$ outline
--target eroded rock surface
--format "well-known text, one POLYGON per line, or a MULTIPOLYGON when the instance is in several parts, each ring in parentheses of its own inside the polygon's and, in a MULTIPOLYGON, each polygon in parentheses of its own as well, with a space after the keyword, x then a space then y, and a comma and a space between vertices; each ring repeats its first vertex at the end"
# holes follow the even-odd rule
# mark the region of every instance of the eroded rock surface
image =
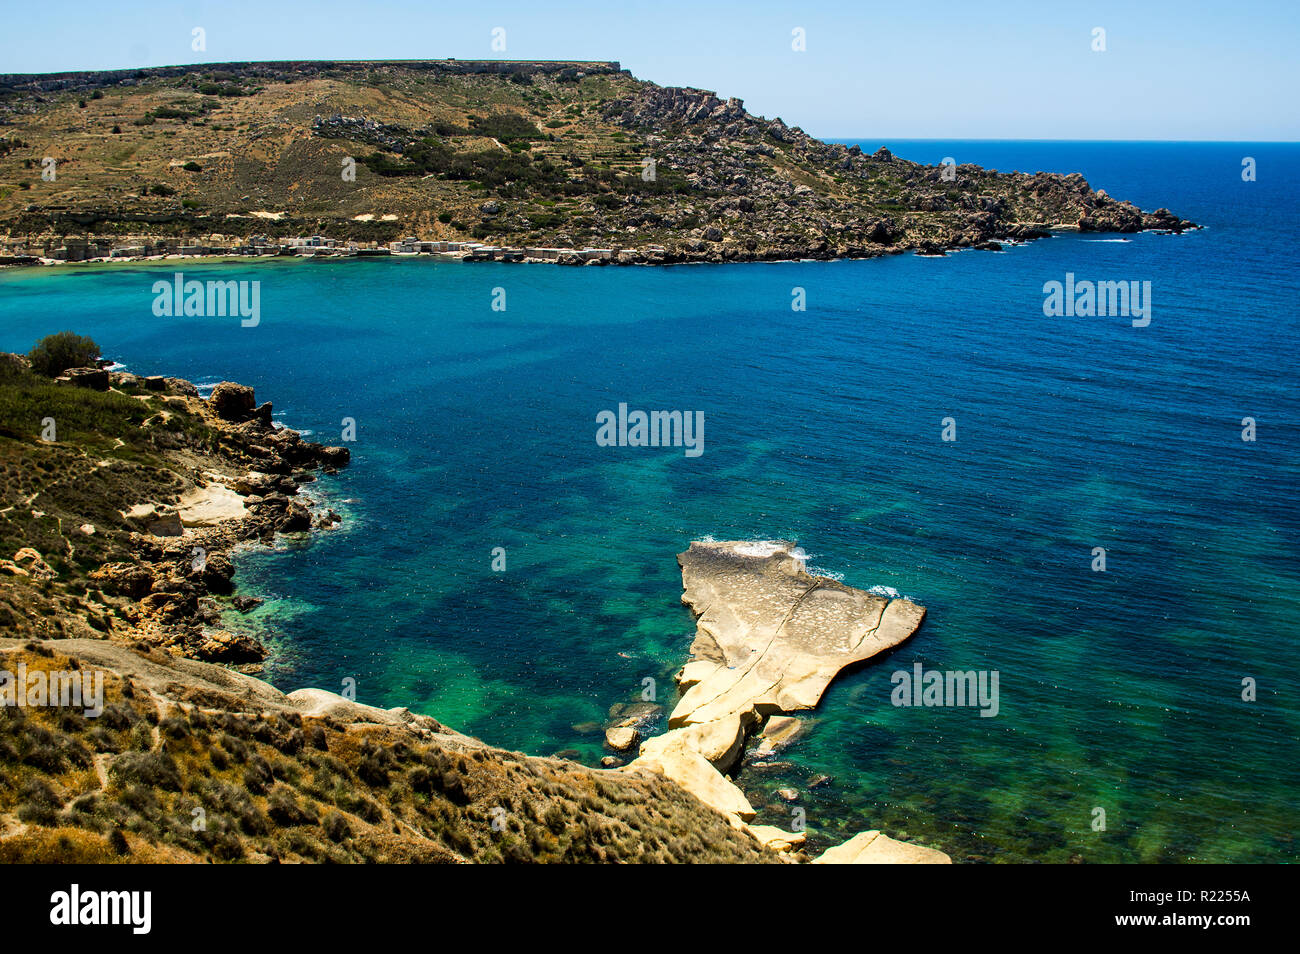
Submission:
MULTIPOLYGON (((723 774, 734 765, 751 730, 770 715, 815 707, 828 685, 841 670, 899 644, 912 635, 924 619, 926 609, 907 600, 883 597, 808 573, 794 544, 781 542, 697 541, 678 557, 684 584, 683 602, 697 615, 697 633, 678 681, 685 691, 669 718, 669 732, 645 741, 630 769, 648 768, 672 779, 766 843, 788 850, 794 842, 773 837, 763 826, 748 828, 756 813, 741 790, 723 774)), ((865 851, 874 860, 949 860, 942 852, 894 842, 875 831, 869 834, 884 840, 878 848, 856 844, 863 834, 818 859, 826 863, 857 860, 865 851), (885 852, 885 844, 901 845, 900 851, 885 852), (926 855, 911 855, 901 849, 913 849, 926 855)), ((796 720, 784 720, 771 727, 772 742, 788 741, 798 731, 796 720)))
POLYGON ((875 830, 861 833, 843 844, 829 849, 813 860, 812 864, 951 864, 950 856, 935 849, 895 840, 875 830))
POLYGON ((800 559, 784 544, 734 542, 696 543, 679 556, 685 589, 683 600, 698 616, 697 633, 682 683, 690 686, 670 717, 670 726, 679 727, 736 715, 751 723, 768 714, 814 708, 827 686, 840 670, 903 642, 923 621, 925 609, 907 600, 885 598, 807 573, 800 559))

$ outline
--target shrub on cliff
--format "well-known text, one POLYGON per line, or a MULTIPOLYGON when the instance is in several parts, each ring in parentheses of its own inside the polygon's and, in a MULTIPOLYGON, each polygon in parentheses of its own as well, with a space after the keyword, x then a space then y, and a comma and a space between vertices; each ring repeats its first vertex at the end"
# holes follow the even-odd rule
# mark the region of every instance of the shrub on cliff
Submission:
POLYGON ((100 348, 91 338, 65 331, 47 336, 37 343, 28 354, 32 369, 38 373, 52 378, 71 368, 92 366, 99 357, 100 348))
POLYGON ((158 751, 136 752, 121 755, 113 764, 109 773, 123 785, 137 783, 150 788, 158 788, 170 791, 180 791, 183 785, 177 763, 166 753, 158 751))

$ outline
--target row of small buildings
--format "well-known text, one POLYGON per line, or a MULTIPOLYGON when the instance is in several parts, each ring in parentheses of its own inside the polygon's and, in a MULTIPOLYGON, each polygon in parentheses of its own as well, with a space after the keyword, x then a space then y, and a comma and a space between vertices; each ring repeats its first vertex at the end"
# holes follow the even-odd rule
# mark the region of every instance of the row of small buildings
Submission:
POLYGON ((422 240, 414 236, 391 242, 386 245, 339 240, 319 235, 279 238, 258 235, 230 244, 171 238, 123 243, 120 238, 64 239, 62 245, 52 241, 41 244, 13 241, 0 244, 0 260, 43 259, 64 262, 178 256, 289 256, 312 257, 378 257, 394 255, 437 255, 477 261, 547 261, 569 264, 602 263, 616 260, 619 250, 610 248, 563 249, 559 248, 498 246, 481 243, 440 240, 422 240))

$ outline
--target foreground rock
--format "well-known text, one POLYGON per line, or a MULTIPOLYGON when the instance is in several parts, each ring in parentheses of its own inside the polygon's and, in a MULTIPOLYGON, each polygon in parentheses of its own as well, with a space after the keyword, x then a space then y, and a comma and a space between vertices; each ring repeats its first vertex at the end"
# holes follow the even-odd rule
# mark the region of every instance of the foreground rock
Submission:
MULTIPOLYGON (((697 634, 691 646, 691 658, 678 676, 685 693, 669 717, 669 732, 646 741, 629 769, 649 769, 666 775, 742 826, 757 815, 742 791, 723 774, 735 764, 749 732, 770 715, 815 707, 829 683, 842 670, 903 642, 920 626, 926 610, 908 600, 884 598, 807 572, 790 543, 729 541, 695 542, 679 558, 685 587, 682 599, 697 615, 697 634)), ((768 734, 772 747, 789 742, 800 728, 797 720, 777 717, 768 734)), ((792 841, 754 832, 761 841, 790 848, 792 841)), ((846 850, 825 860, 831 863, 857 854, 846 850)))
POLYGON ((812 864, 951 864, 951 858, 943 852, 928 847, 897 841, 878 831, 866 831, 842 844, 829 849, 813 860, 812 864))

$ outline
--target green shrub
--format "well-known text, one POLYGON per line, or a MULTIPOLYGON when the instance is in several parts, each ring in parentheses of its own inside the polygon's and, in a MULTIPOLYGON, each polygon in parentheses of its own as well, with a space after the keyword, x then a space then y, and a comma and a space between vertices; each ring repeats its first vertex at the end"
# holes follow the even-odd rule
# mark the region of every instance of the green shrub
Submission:
POLYGON ((55 377, 69 369, 94 365, 100 354, 100 347, 89 337, 77 335, 69 331, 64 331, 45 337, 32 348, 28 355, 33 370, 48 377, 55 377))

